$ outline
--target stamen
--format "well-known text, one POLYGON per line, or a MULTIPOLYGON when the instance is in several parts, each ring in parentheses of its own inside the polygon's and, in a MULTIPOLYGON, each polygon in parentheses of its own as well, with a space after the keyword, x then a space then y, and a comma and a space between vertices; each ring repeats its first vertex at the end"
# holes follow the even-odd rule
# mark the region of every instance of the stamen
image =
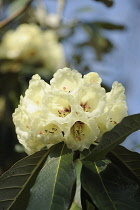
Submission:
POLYGON ((77 121, 73 126, 72 131, 73 129, 73 133, 75 137, 75 140, 81 141, 85 134, 83 132, 83 127, 84 123, 80 121, 77 121))
POLYGON ((85 110, 83 111, 88 112, 91 107, 85 103, 86 104, 82 104, 81 102, 80 106, 85 110))
POLYGON ((65 110, 58 110, 59 116, 60 117, 64 117, 68 115, 70 113, 71 109, 70 107, 68 108, 63 109, 65 110))

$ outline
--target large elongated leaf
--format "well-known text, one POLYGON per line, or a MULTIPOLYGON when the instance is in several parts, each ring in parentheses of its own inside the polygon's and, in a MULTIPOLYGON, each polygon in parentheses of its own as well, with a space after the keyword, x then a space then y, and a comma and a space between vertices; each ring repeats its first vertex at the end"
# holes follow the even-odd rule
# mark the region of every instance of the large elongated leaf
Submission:
POLYGON ((118 145, 123 142, 126 138, 128 136, 132 133, 140 129, 140 114, 134 114, 136 115, 131 115, 126 117, 117 125, 110 131, 105 133, 102 138, 100 142, 92 151, 93 152, 89 152, 89 154, 82 159, 86 160, 90 160, 94 161, 97 160, 104 158, 104 157, 107 153, 113 149, 118 145))
POLYGON ((97 210, 97 209, 93 203, 88 193, 81 187, 81 197, 82 209, 87 210, 97 210))
POLYGON ((140 189, 138 185, 138 184, 124 176, 118 167, 113 164, 107 160, 103 160, 105 161, 90 162, 92 161, 84 162, 84 164, 82 169, 81 178, 81 182, 82 186, 84 189, 89 195, 93 202, 97 207, 98 209, 103 210, 136 210, 140 209, 140 189))
POLYGON ((53 148, 46 161, 36 180, 35 184, 32 188, 30 194, 30 198, 27 210, 39 210, 37 209, 46 210, 66 210, 70 207, 71 203, 71 197, 72 189, 74 185, 75 181, 75 173, 73 161, 73 152, 69 149, 68 149, 64 143, 60 143, 53 148))
POLYGON ((136 152, 131 151, 122 146, 119 145, 109 153, 108 154, 109 159, 122 170, 124 174, 134 180, 140 184, 140 154, 136 152))
POLYGON ((0 209, 2 209, 7 210, 5 209, 15 210, 19 209, 22 210, 26 209, 26 207, 28 200, 29 195, 29 191, 33 184, 39 171, 41 168, 49 152, 50 151, 43 150, 39 152, 38 152, 19 161, 14 165, 6 172, 1 176, 0 181, 0 209))

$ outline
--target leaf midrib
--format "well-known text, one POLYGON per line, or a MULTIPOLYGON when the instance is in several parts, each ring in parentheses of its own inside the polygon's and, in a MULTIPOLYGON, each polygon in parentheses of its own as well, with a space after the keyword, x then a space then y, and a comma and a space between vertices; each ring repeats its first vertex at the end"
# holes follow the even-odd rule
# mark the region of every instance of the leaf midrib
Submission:
POLYGON ((57 169, 56 168, 56 173, 54 181, 54 183, 53 187, 54 185, 52 193, 52 197, 50 205, 50 208, 49 209, 51 210, 51 207, 53 202, 54 194, 56 186, 56 182, 58 175, 59 172, 58 171, 60 167, 58 166, 60 166, 60 162, 62 158, 62 155, 65 145, 64 143, 59 157, 57 169))
POLYGON ((50 150, 46 151, 46 152, 40 160, 37 165, 33 170, 31 173, 31 177, 30 175, 28 180, 27 178, 27 180, 24 184, 21 190, 17 195, 11 204, 8 208, 7 210, 10 210, 13 205, 14 205, 18 198, 22 193, 25 188, 33 176, 35 171, 38 169, 41 163, 42 162, 43 162, 50 152, 50 150))
MULTIPOLYGON (((115 144, 119 141, 118 139, 122 138, 120 139, 124 139, 125 138, 132 133, 138 130, 139 128, 140 126, 138 126, 138 128, 132 129, 130 133, 129 131, 126 135, 120 136, 118 136, 120 137, 115 140, 116 141, 111 142, 112 144, 107 145, 101 149, 100 150, 101 153, 103 151, 106 150, 106 148, 110 147, 115 144)), ((118 134, 115 130, 114 133, 117 133, 118 134)), ((104 142, 106 139, 105 137, 105 139, 104 142)), ((125 126, 126 126, 126 125, 125 124, 125 126)), ((96 148, 95 147, 95 149, 96 149, 96 148)), ((96 154, 96 153, 95 152, 95 154, 96 154)))
POLYGON ((121 160, 121 156, 119 157, 115 152, 111 151, 111 154, 112 152, 114 156, 115 155, 119 161, 123 163, 125 166, 125 167, 129 169, 131 173, 133 173, 134 176, 140 180, 139 176, 136 175, 136 172, 135 174, 133 169, 132 171, 128 164, 126 164, 126 163, 122 158, 121 160))
POLYGON ((107 191, 105 186, 101 177, 97 166, 95 162, 94 163, 97 173, 98 174, 103 187, 107 196, 112 204, 112 205, 114 209, 114 210, 118 210, 117 209, 114 204, 110 196, 107 191))

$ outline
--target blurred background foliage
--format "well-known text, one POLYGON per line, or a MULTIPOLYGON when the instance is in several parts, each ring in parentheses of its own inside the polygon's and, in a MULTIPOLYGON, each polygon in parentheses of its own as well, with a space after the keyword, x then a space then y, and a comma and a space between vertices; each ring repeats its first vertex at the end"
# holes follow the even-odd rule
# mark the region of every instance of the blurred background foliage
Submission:
MULTIPOLYGON (((38 74, 48 83, 55 71, 59 68, 67 67, 74 68, 85 74, 91 71, 96 71, 87 61, 87 53, 93 55, 92 62, 96 61, 101 62, 104 56, 114 49, 114 43, 109 37, 105 35, 104 31, 108 31, 110 34, 113 31, 123 31, 127 28, 122 24, 105 21, 85 19, 82 20, 78 17, 83 13, 90 14, 95 11, 88 5, 83 7, 79 5, 74 18, 68 19, 64 19, 65 8, 69 0, 51 0, 52 5, 48 6, 47 3, 50 1, 40 0, 0 0, 0 175, 11 166, 15 162, 26 155, 21 145, 19 145, 12 120, 12 114, 17 106, 18 106, 20 95, 24 93, 33 74, 38 74), (54 9, 53 6, 55 2, 56 8, 54 9), (82 38, 78 35, 82 33, 82 38), (52 14, 51 10, 55 10, 52 14)), ((113 2, 112 0, 90 0, 93 5, 97 2, 111 9, 113 2)), ((108 92, 110 88, 107 83, 103 85, 108 92)))

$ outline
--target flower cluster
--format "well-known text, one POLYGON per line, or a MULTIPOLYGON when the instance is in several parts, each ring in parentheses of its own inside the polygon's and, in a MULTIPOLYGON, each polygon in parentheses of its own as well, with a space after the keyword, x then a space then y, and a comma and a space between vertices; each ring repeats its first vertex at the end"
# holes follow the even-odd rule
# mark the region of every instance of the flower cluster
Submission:
MULTIPOLYGON (((40 65, 47 69, 49 73, 51 70, 54 74, 53 69, 55 69, 60 68, 64 66, 64 55, 62 47, 62 45, 58 42, 57 37, 54 31, 50 30, 42 31, 37 25, 33 24, 22 24, 15 30, 11 30, 7 32, 4 36, 0 45, 0 58, 3 59, 9 59, 12 61, 29 64, 40 65)), ((6 72, 6 68, 4 68, 5 70, 6 72)))
POLYGON ((16 127, 16 131, 19 141, 25 148, 25 150, 29 155, 39 150, 45 146, 50 146, 62 141, 66 143, 68 147, 74 151, 79 150, 81 151, 86 148, 89 148, 91 144, 97 144, 99 141, 103 133, 111 129, 127 115, 127 108, 125 99, 124 88, 120 83, 114 81, 111 91, 107 93, 103 87, 101 87, 101 79, 97 73, 93 72, 87 74, 83 77, 78 71, 67 68, 64 68, 57 71, 50 82, 50 85, 40 78, 37 74, 33 76, 24 97, 21 96, 20 104, 13 115, 13 120, 16 127))

